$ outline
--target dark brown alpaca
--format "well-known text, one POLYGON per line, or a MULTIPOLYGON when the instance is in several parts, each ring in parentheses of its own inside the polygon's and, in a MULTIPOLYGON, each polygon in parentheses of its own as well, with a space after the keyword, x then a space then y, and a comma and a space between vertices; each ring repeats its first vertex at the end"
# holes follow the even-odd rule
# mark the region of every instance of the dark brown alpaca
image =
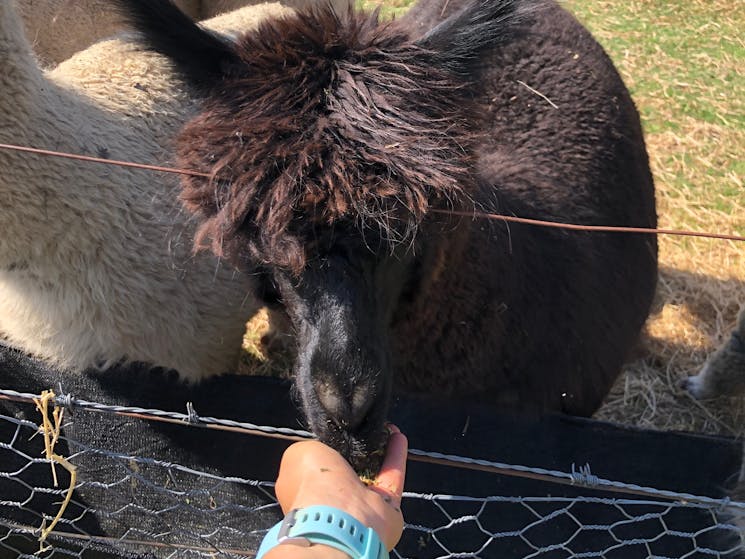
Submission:
POLYGON ((610 60, 578 22, 554 3, 512 0, 449 0, 450 9, 463 8, 433 30, 423 32, 417 21, 434 23, 441 6, 422 3, 400 22, 378 23, 376 15, 321 9, 266 23, 234 44, 199 29, 166 1, 119 0, 151 46, 169 56, 187 81, 202 87, 204 107, 177 139, 180 166, 210 173, 214 179, 185 178, 183 200, 203 218, 201 241, 235 261, 262 264, 297 332, 296 384, 311 428, 359 467, 375 462, 370 457, 384 442, 384 422, 393 389, 421 391, 513 408, 590 415, 598 408, 618 373, 647 316, 656 281, 655 237, 567 232, 456 217, 432 210, 489 211, 576 223, 654 227, 656 222, 653 186, 637 112, 610 60))

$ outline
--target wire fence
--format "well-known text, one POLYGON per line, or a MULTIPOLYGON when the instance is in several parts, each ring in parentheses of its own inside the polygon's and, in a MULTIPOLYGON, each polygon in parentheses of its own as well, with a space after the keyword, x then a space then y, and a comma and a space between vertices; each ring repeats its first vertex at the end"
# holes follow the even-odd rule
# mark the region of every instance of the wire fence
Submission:
MULTIPOLYGON (((173 420, 188 428, 197 426, 243 433, 249 445, 255 434, 294 439, 308 437, 307 432, 200 417, 192 407, 185 414, 129 407, 109 406, 62 396, 44 397, 0 389, 0 399, 13 402, 22 413, 0 415, 0 557, 88 558, 121 557, 154 558, 189 557, 209 558, 253 557, 264 534, 281 516, 271 481, 226 475, 211 468, 168 460, 168 442, 150 454, 139 451, 148 448, 147 441, 125 435, 138 425, 173 420), (100 428, 125 437, 110 437, 118 448, 105 448, 106 436, 96 438, 95 446, 74 425, 87 416, 107 417, 100 428), (72 471, 60 466, 62 460, 72 465, 72 471)), ((393 557, 417 559, 482 557, 487 558, 668 558, 741 557, 744 549, 737 524, 745 525, 745 503, 654 489, 597 478, 585 467, 563 472, 450 456, 413 449, 410 458, 449 464, 451 469, 473 468, 555 484, 554 488, 539 495, 453 495, 407 492, 402 505, 408 524, 393 557), (582 494, 562 496, 563 487, 582 494)))

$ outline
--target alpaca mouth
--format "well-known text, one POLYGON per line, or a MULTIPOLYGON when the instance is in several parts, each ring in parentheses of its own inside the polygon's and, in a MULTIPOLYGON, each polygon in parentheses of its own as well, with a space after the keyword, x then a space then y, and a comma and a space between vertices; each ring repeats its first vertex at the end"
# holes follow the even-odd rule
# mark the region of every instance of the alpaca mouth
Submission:
POLYGON ((360 474, 364 473, 368 477, 375 477, 381 466, 388 435, 386 420, 389 404, 388 390, 380 387, 365 386, 363 381, 356 386, 361 389, 341 397, 338 392, 318 383, 302 396, 303 390, 300 391, 309 427, 320 441, 337 450, 352 466, 360 474))
POLYGON ((297 379, 306 379, 300 382, 300 392, 309 426, 319 439, 339 452, 358 473, 363 473, 370 477, 375 477, 382 463, 387 437, 386 421, 390 403, 391 392, 386 355, 378 355, 374 349, 363 349, 356 355, 346 345, 342 345, 345 355, 352 353, 354 358, 341 363, 335 363, 326 356, 340 350, 335 346, 314 348, 310 373, 301 367, 297 372, 297 379))
POLYGON ((366 420, 363 424, 352 430, 343 428, 336 420, 329 417, 325 421, 320 429, 313 429, 321 441, 338 451, 350 464, 357 473, 368 478, 375 478, 383 462, 388 436, 388 432, 383 422, 377 422, 377 426, 371 421, 366 420))

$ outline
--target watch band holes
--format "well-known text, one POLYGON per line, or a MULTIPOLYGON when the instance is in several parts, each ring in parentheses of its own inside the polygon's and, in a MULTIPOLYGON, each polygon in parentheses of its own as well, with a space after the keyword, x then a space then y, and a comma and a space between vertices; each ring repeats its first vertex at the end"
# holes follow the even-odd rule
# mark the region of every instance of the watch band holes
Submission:
POLYGON ((342 529, 345 527, 345 521, 342 517, 339 521, 338 526, 341 530, 342 529))
POLYGON ((350 535, 354 536, 356 529, 354 525, 351 525, 349 531, 350 535))
POLYGON ((308 518, 308 514, 306 512, 303 516, 302 521, 303 523, 307 522, 308 518))
POLYGON ((316 512, 314 516, 314 520, 317 521, 319 521, 321 517, 321 514, 318 512, 316 512))
POLYGON ((329 524, 333 523, 334 517, 333 519, 333 515, 329 514, 328 515, 326 520, 328 524, 329 524))

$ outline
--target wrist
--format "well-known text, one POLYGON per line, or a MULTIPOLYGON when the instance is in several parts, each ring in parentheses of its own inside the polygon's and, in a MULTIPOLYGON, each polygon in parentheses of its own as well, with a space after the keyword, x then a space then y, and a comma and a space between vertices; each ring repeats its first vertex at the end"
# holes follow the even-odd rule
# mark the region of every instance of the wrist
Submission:
POLYGON ((262 542, 257 554, 257 559, 289 557, 286 552, 276 555, 280 547, 294 548, 294 553, 300 556, 310 558, 321 557, 335 559, 389 559, 389 553, 375 530, 364 525, 348 513, 340 509, 322 505, 314 505, 303 508, 290 510, 283 520, 270 529, 262 542), (329 556, 325 548, 332 548, 342 554, 329 556), (323 546, 312 550, 313 546, 323 546))

